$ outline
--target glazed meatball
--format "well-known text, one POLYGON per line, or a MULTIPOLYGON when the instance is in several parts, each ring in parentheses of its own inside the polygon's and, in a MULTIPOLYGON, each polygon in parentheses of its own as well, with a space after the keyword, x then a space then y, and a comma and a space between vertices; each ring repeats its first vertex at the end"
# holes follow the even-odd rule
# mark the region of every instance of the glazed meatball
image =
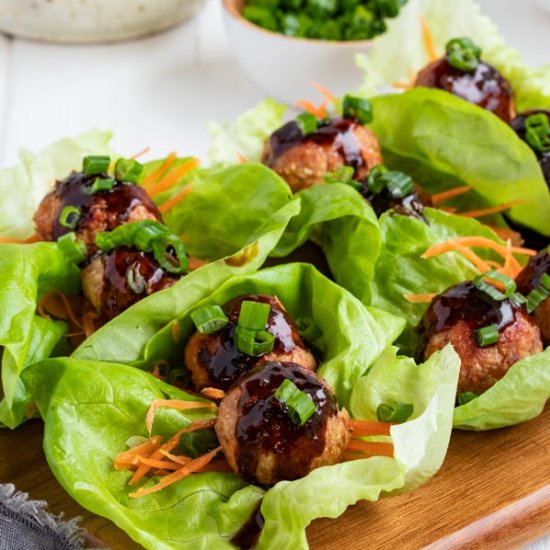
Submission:
POLYGON ((226 458, 231 468, 245 479, 265 485, 272 485, 282 480, 291 480, 303 477, 315 468, 340 462, 349 441, 351 432, 349 417, 345 409, 340 410, 332 389, 313 372, 293 363, 270 362, 258 367, 238 380, 220 404, 215 430, 226 458), (315 412, 302 426, 292 419, 286 404, 273 395, 286 379, 291 380, 297 388, 310 396, 315 406, 315 412))
MULTIPOLYGON (((526 136, 526 118, 532 115, 539 114, 546 116, 550 123, 550 111, 544 110, 532 110, 520 114, 512 121, 511 125, 515 132, 525 141, 527 141, 526 136)), ((542 170, 545 180, 550 187, 550 150, 544 151, 534 150, 542 170)), ((550 133, 547 138, 550 140, 550 133)))
POLYGON ((515 109, 512 89, 508 81, 492 66, 480 60, 476 68, 470 71, 464 71, 452 66, 446 57, 431 63, 419 72, 416 79, 415 86, 421 86, 429 88, 437 88, 446 91, 493 113, 507 123, 511 121, 515 114, 515 109))
POLYGON ((372 167, 383 162, 379 143, 373 132, 355 120, 343 118, 333 118, 320 121, 317 131, 304 135, 295 121, 290 121, 272 134, 266 143, 262 156, 262 162, 279 174, 289 185, 294 192, 324 182, 324 175, 343 166, 350 166, 354 168, 354 179, 359 180, 367 176, 372 167))
POLYGON ((435 298, 422 319, 419 328, 423 347, 419 359, 426 359, 449 343, 453 345, 461 360, 461 367, 458 386, 458 393, 471 392, 477 395, 481 394, 502 378, 513 364, 526 357, 542 351, 540 331, 523 306, 508 300, 497 301, 474 286, 473 282, 468 281, 450 288, 435 298), (481 348, 476 339, 476 330, 493 324, 498 326, 498 339, 496 343, 481 348))
MULTIPOLYGON (((550 256, 548 250, 544 249, 535 256, 531 258, 527 265, 516 278, 517 290, 525 296, 535 289, 541 290, 545 290, 541 283, 541 279, 545 274, 550 275, 550 256)), ((532 313, 533 317, 541 332, 542 339, 545 345, 550 345, 550 297, 542 300, 532 313)))
POLYGON ((75 231, 78 238, 85 242, 89 255, 96 251, 95 238, 97 233, 114 229, 123 223, 147 219, 162 221, 160 212, 142 187, 117 180, 106 174, 88 176, 82 172, 74 172, 65 179, 56 182, 55 187, 41 202, 34 216, 37 233, 42 240, 52 241, 71 231, 75 231), (67 227, 61 223, 60 218, 65 207, 73 207, 77 210, 71 223, 72 227, 67 227), (112 190, 103 190, 92 193, 91 188, 97 178, 111 180, 113 184, 112 190))
POLYGON ((297 328, 277 297, 266 295, 248 295, 235 298, 222 307, 230 322, 225 327, 211 334, 194 333, 188 341, 184 354, 185 365, 189 369, 194 387, 198 391, 205 387, 214 387, 227 391, 239 376, 251 370, 258 362, 273 361, 291 361, 313 371, 316 367, 316 361, 301 339, 297 328), (251 356, 238 351, 235 341, 235 332, 242 302, 246 300, 261 302, 270 304, 271 308, 266 328, 275 338, 274 346, 271 352, 257 356, 251 356))
POLYGON ((81 271, 82 288, 85 296, 103 319, 109 320, 143 298, 149 295, 172 286, 180 277, 166 273, 159 265, 152 254, 124 247, 119 247, 107 252, 96 255, 81 271))

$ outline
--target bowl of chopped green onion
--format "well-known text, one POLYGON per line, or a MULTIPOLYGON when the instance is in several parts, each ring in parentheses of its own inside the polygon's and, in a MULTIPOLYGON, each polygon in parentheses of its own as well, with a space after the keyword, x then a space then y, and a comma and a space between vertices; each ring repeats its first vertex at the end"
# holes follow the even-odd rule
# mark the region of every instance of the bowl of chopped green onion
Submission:
POLYGON ((361 81, 361 72, 355 64, 355 53, 367 53, 375 37, 385 32, 388 19, 396 16, 407 0, 224 0, 224 17, 229 38, 241 66, 248 76, 271 95, 290 104, 310 96, 312 81, 323 83, 336 95, 341 95, 358 87, 361 81))

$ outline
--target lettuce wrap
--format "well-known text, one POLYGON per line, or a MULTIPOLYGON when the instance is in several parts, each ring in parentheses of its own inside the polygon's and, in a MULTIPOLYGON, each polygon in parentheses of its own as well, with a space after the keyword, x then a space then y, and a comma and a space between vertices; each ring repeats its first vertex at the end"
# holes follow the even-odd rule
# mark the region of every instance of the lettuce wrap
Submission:
MULTIPOLYGON (((29 367, 23 374, 45 420, 45 452, 55 475, 74 499, 93 512, 108 517, 146 548, 164 549, 208 547, 232 548, 231 540, 260 504, 265 523, 257 548, 307 548, 305 528, 315 517, 336 517, 360 499, 374 500, 414 488, 436 473, 444 457, 452 427, 453 404, 460 360, 449 346, 421 365, 397 356, 391 344, 404 325, 401 318, 362 305, 356 298, 306 264, 289 264, 230 278, 220 285, 212 283, 209 296, 189 304, 180 301, 181 310, 167 312, 163 320, 166 325, 151 338, 118 317, 109 324, 115 331, 100 331, 92 336, 95 360, 83 359, 91 348, 77 350, 72 358, 52 359, 29 367), (113 459, 131 436, 147 436, 144 419, 149 403, 160 398, 198 399, 130 366, 103 361, 116 353, 123 329, 137 341, 131 365, 143 368, 161 358, 182 363, 184 343, 194 329, 189 313, 205 304, 219 304, 244 293, 275 293, 294 318, 306 316, 318 327, 309 343, 319 350, 323 359, 319 372, 334 388, 340 404, 347 406, 356 418, 376 419, 376 408, 385 400, 407 400, 415 406, 409 421, 391 428, 396 457, 372 457, 320 468, 293 482, 282 481, 267 491, 246 483, 233 474, 210 472, 191 476, 154 495, 136 499, 129 498, 128 472, 113 470, 113 459)), ((161 410, 153 430, 165 436, 194 420, 210 417, 202 409, 183 414, 172 410, 161 410)), ((198 432, 184 441, 186 451, 200 453, 215 446, 211 432, 198 432)), ((188 292, 189 280, 185 278, 177 288, 182 297, 188 292)), ((163 295, 157 294, 140 303, 152 302, 163 295)), ((122 314, 130 317, 137 305, 122 314)), ((137 324, 142 316, 134 316, 137 324)))

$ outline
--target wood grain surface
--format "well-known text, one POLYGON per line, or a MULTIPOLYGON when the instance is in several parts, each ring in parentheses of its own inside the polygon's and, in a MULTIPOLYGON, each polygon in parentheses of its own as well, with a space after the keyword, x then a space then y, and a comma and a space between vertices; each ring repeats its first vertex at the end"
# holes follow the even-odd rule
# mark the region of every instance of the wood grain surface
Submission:
MULTIPOLYGON (((336 520, 319 519, 308 528, 308 539, 313 550, 405 549, 428 548, 432 550, 496 549, 518 548, 550 532, 550 406, 543 414, 529 423, 485 433, 454 432, 446 460, 440 472, 424 486, 411 493, 373 503, 360 502, 336 520)), ((29 492, 32 498, 48 500, 52 512, 65 512, 68 517, 81 516, 85 527, 114 550, 133 550, 140 547, 110 521, 87 512, 71 499, 57 482, 48 468, 41 445, 42 425, 40 421, 31 421, 16 431, 0 431, 0 482, 13 482, 19 490, 29 492)))

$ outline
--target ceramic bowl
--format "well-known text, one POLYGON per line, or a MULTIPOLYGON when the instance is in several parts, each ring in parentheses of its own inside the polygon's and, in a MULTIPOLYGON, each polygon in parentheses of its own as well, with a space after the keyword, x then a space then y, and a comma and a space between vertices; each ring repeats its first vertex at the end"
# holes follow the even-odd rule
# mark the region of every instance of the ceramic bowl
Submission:
POLYGON ((117 41, 155 33, 173 26, 194 15, 203 4, 205 0, 0 0, 0 31, 10 35, 42 41, 83 43, 117 41))
POLYGON ((315 92, 311 85, 311 81, 319 82, 335 95, 339 96, 356 89, 360 86, 362 77, 361 70, 355 65, 355 54, 368 52, 372 44, 372 40, 342 42, 297 38, 269 31, 251 23, 240 14, 245 0, 223 0, 224 18, 229 39, 239 63, 250 78, 270 95, 289 104, 293 104, 298 100, 311 98, 315 92))

